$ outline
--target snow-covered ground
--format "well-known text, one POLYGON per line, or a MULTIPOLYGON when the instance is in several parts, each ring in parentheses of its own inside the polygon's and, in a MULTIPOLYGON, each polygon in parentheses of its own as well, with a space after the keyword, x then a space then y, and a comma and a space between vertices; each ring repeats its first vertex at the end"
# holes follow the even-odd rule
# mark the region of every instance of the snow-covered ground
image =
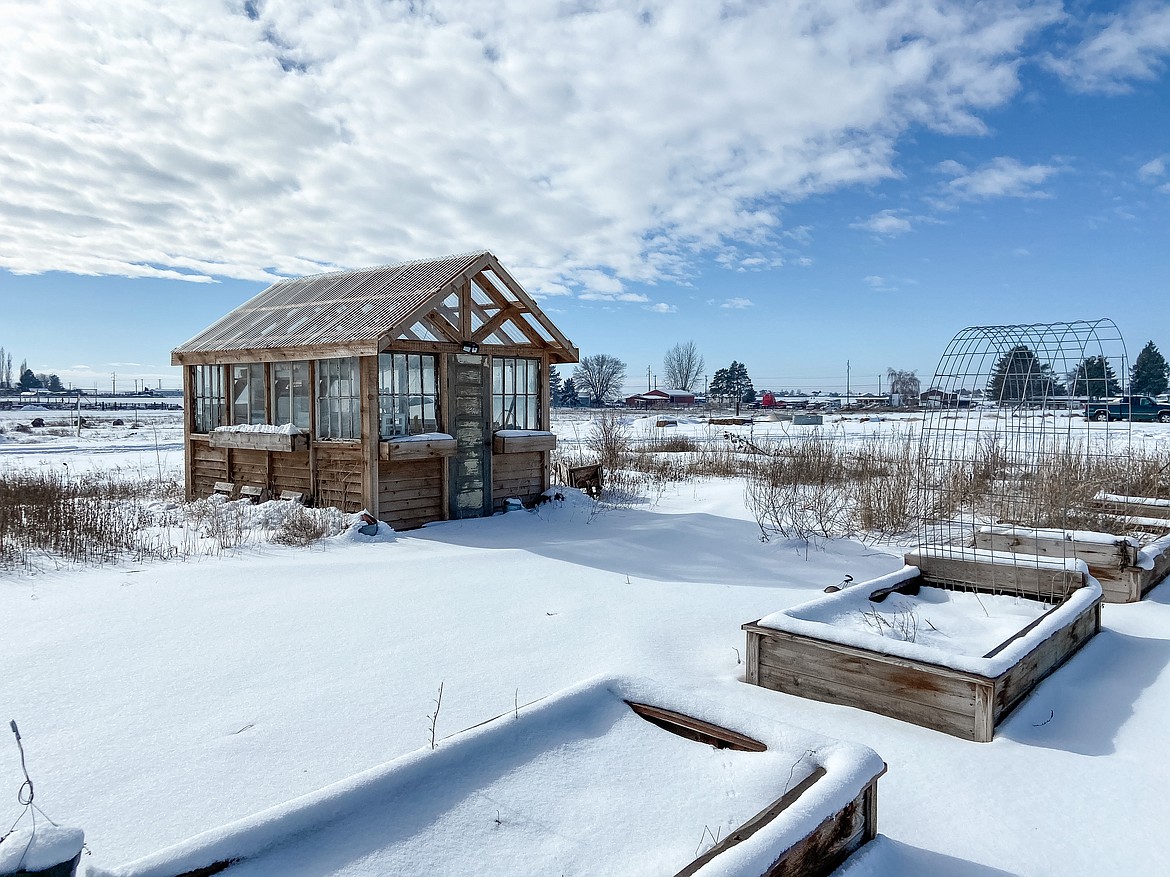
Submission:
MULTIPOLYGON (((808 601, 849 574, 859 582, 896 571, 903 563, 896 549, 843 540, 812 547, 778 540, 763 544, 734 479, 671 485, 654 503, 601 509, 582 496, 488 519, 438 524, 387 539, 335 537, 306 550, 256 543, 215 557, 0 577, 0 713, 19 722, 38 804, 57 821, 84 827, 90 852, 82 867, 109 869, 427 747, 440 682, 439 747, 465 729, 596 676, 637 676, 700 696, 720 715, 792 725, 873 748, 890 767, 880 784, 879 837, 840 871, 846 877, 1158 874, 1170 857, 1163 802, 1170 782, 1170 587, 1161 584, 1139 604, 1105 606, 1102 632, 1007 719, 991 744, 972 743, 855 709, 808 701, 742 683, 743 624, 808 601)), ((0 466, 98 467, 145 475, 178 474, 182 435, 172 414, 135 430, 97 427, 82 436, 16 433, 12 427, 26 412, 4 412, 0 466)), ((0 740, 0 829, 20 814, 15 792, 23 781, 15 743, 0 740)), ((848 439, 914 427, 888 418, 825 425, 848 439)), ((539 798, 518 793, 515 813, 528 826, 539 822, 539 798)), ((587 423, 555 424, 562 445, 586 438, 587 423)), ((1170 427, 1133 426, 1147 444, 1166 441, 1170 427)), ((679 823, 677 832, 697 847, 705 827, 679 823)), ((582 854, 573 873, 613 873, 582 854)), ((781 434, 801 428, 776 423, 742 428, 781 434)), ((618 782, 599 774, 594 791, 618 793, 618 782)), ((723 434, 702 425, 682 425, 696 436, 723 434)), ((451 811, 495 819, 486 808, 451 811)), ((464 831, 456 818, 444 831, 464 831)))

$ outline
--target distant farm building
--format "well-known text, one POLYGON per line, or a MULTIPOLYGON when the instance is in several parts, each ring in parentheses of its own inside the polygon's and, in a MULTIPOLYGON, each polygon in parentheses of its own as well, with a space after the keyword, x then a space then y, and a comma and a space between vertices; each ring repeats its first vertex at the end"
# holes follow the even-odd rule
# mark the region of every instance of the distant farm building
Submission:
POLYGON ((183 366, 185 409, 185 486, 188 499, 222 493, 295 497, 352 511, 363 509, 400 530, 447 518, 479 517, 501 509, 508 498, 532 500, 549 487, 551 451, 549 373, 551 365, 577 362, 578 351, 489 251, 279 281, 172 352, 172 364, 183 366))
POLYGON ((693 393, 683 390, 665 390, 655 389, 643 394, 639 394, 627 397, 624 400, 627 407, 652 409, 653 408, 689 406, 695 404, 696 398, 693 393))

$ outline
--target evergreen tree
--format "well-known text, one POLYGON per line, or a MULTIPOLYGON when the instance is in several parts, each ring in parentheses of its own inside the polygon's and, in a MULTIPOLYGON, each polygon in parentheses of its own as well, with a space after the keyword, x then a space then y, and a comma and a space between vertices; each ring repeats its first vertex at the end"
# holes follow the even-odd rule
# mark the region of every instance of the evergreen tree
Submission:
POLYGON ((575 407, 580 403, 579 394, 572 378, 568 378, 564 382, 561 388, 560 394, 562 406, 575 407))
POLYGON ((41 382, 32 371, 31 369, 25 368, 22 371, 18 386, 21 391, 25 391, 37 389, 41 388, 41 382))
POLYGON ((1130 379, 1130 389, 1132 393, 1156 396, 1165 392, 1170 384, 1167 361, 1151 339, 1143 348, 1137 357, 1131 370, 1130 379))
POLYGON ((1122 389, 1110 364, 1104 356, 1098 355, 1084 358, 1068 376, 1070 396, 1087 397, 1091 399, 1097 399, 1119 394, 1122 389))
POLYGON ((60 393, 66 391, 58 375, 56 374, 48 374, 45 386, 51 392, 60 393))
POLYGON ((736 415, 740 413, 740 405, 744 402, 755 401, 755 392, 745 365, 734 360, 728 368, 717 370, 712 379, 709 389, 709 395, 713 395, 722 400, 729 400, 734 399, 736 406, 736 415))
POLYGON ((5 349, 0 346, 0 389, 10 389, 4 366, 6 355, 5 349))
POLYGON ((559 407, 563 404, 562 397, 563 387, 561 378, 555 365, 550 367, 549 372, 549 384, 551 405, 554 407, 559 407))
POLYGON ((1029 346, 1020 344, 1016 346, 1001 356, 995 367, 987 386, 988 397, 996 401, 1023 401, 1028 400, 1041 401, 1064 390, 1050 366, 1040 362, 1029 346))

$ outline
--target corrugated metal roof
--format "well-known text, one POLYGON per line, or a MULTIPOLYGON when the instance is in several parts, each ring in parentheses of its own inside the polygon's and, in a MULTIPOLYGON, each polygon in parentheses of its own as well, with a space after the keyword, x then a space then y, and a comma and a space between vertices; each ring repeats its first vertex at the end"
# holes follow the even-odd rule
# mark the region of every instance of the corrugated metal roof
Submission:
POLYGON ((470 272, 475 264, 492 254, 484 251, 370 268, 336 272, 278 281, 173 351, 175 355, 256 349, 269 349, 339 345, 371 345, 404 325, 425 302, 470 272))

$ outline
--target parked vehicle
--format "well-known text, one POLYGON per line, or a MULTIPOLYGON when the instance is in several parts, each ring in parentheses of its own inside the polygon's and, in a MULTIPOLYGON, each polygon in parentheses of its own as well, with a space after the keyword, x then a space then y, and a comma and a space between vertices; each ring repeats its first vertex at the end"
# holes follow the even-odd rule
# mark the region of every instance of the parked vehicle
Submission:
POLYGON ((1087 407, 1088 416, 1093 420, 1103 422, 1118 420, 1141 421, 1156 421, 1170 424, 1170 404, 1159 404, 1151 396, 1123 396, 1101 402, 1091 402, 1087 407))

